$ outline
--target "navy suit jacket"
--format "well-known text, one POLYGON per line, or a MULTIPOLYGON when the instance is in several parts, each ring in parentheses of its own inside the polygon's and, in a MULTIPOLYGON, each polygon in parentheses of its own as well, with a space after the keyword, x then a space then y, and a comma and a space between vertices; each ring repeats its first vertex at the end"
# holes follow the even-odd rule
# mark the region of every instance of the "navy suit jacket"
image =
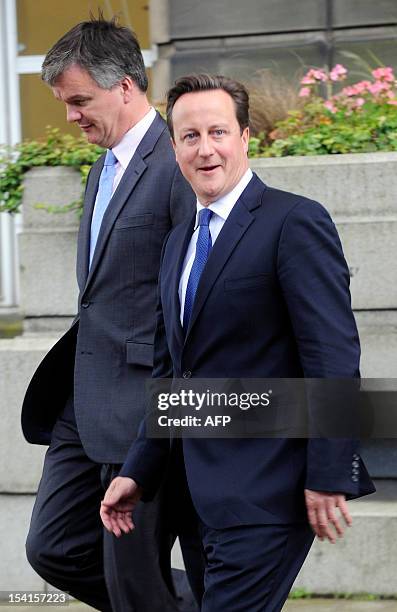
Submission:
MULTIPOLYGON (((269 188, 255 174, 232 210, 215 243, 200 280, 187 333, 183 333, 180 323, 179 282, 185 254, 193 231, 194 217, 171 232, 163 249, 159 291, 160 297, 155 344, 154 376, 213 378, 359 378, 360 345, 350 300, 348 270, 336 229, 327 211, 318 203, 297 195, 269 188)), ((358 454, 358 442, 352 439, 290 439, 183 439, 183 452, 189 489, 198 514, 209 527, 220 528, 244 524, 283 523, 305 520, 304 488, 345 494, 350 498, 373 492, 374 488, 358 454)), ((170 450, 170 441, 146 438, 144 422, 138 440, 131 448, 121 474, 133 477, 149 492, 155 491, 162 476, 170 450)))

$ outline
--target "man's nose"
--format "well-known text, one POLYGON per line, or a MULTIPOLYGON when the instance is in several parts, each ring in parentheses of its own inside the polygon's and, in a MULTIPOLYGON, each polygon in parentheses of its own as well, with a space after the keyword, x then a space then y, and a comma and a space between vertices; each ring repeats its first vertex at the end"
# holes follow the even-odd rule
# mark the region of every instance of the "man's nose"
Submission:
POLYGON ((199 155, 203 157, 207 157, 213 154, 213 147, 211 141, 208 137, 205 136, 200 139, 199 154, 199 155))
POLYGON ((72 106, 67 105, 66 108, 66 118, 68 122, 73 122, 78 121, 81 117, 81 113, 79 110, 72 106))

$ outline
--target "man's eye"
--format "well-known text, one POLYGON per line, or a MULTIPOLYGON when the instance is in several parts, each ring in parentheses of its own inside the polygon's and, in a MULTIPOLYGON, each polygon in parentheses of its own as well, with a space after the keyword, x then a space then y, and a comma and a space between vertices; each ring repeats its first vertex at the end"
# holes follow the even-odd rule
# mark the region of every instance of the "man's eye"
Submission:
POLYGON ((185 140, 189 141, 194 140, 194 137, 195 139, 197 135, 194 133, 187 133, 184 138, 185 140))
POLYGON ((222 136, 227 132, 223 129, 217 129, 212 132, 218 137, 222 136))

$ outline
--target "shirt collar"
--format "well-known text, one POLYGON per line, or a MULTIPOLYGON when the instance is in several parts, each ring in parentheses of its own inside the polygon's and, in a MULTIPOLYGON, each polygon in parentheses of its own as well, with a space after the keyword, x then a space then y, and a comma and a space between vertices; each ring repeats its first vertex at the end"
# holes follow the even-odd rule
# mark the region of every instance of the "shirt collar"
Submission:
POLYGON ((227 194, 223 196, 218 200, 205 207, 197 199, 196 208, 195 230, 198 225, 198 217, 199 213, 203 208, 207 208, 211 210, 225 221, 228 217, 232 209, 250 181, 253 175, 252 171, 249 167, 236 186, 227 194))
POLYGON ((150 109, 146 115, 128 131, 125 134, 121 140, 112 150, 123 170, 126 169, 140 143, 156 116, 156 110, 151 106, 150 109))

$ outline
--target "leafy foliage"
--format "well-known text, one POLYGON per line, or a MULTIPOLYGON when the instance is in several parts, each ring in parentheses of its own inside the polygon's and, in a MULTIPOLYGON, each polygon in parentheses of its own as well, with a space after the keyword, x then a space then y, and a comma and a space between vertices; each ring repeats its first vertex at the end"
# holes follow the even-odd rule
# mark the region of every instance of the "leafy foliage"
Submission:
POLYGON ((397 112, 395 107, 374 102, 367 102, 356 112, 347 113, 343 108, 334 113, 319 107, 318 102, 312 102, 306 106, 303 111, 291 111, 287 120, 279 123, 273 134, 275 141, 268 147, 258 147, 256 155, 260 154, 266 157, 277 157, 291 155, 316 155, 350 153, 363 153, 381 151, 397 151, 397 112))
POLYGON ((263 140, 255 144, 255 155, 262 155, 266 157, 294 155, 317 155, 347 153, 360 153, 380 151, 397 151, 397 82, 391 68, 387 67, 378 68, 372 71, 372 80, 361 81, 351 86, 344 87, 339 93, 333 94, 333 86, 346 78, 347 71, 342 65, 337 65, 329 73, 319 69, 311 69, 301 80, 300 98, 307 100, 302 109, 289 111, 287 118, 277 123, 276 128, 269 136, 273 142, 269 145, 263 140), (319 94, 323 86, 327 88, 328 98, 325 102, 319 94))
MULTIPOLYGON (((84 138, 76 138, 70 135, 60 133, 58 129, 48 128, 45 139, 38 141, 25 141, 12 148, 3 148, 0 153, 0 212, 16 213, 19 209, 23 193, 23 174, 31 168, 39 166, 68 166, 73 167, 80 171, 82 183, 84 186, 90 168, 103 152, 102 148, 88 144, 84 138)), ((56 207, 60 211, 75 209, 81 209, 82 199, 72 203, 67 203, 62 207, 56 207)), ((41 207, 54 212, 55 207, 48 207, 41 204, 41 207)))

